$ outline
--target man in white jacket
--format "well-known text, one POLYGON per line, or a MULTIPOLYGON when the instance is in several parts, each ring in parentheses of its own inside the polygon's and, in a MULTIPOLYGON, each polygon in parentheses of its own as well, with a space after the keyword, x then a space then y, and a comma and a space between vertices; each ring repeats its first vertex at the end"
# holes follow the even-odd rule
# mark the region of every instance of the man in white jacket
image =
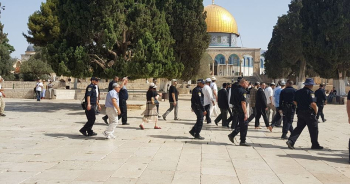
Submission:
POLYGON ((215 106, 215 101, 214 101, 212 89, 210 87, 211 79, 209 78, 206 79, 206 84, 204 86, 202 90, 204 97, 204 102, 203 106, 204 106, 206 112, 209 112, 206 115, 206 119, 208 124, 212 123, 211 122, 210 113, 210 107, 211 105, 215 106))
MULTIPOLYGON (((212 90, 213 94, 213 98, 216 103, 218 100, 218 88, 216 82, 216 77, 213 76, 211 79, 212 82, 211 82, 210 86, 212 90)), ((215 105, 211 105, 210 108, 210 115, 214 117, 217 117, 219 113, 218 114, 218 110, 217 105, 213 106, 215 105)))

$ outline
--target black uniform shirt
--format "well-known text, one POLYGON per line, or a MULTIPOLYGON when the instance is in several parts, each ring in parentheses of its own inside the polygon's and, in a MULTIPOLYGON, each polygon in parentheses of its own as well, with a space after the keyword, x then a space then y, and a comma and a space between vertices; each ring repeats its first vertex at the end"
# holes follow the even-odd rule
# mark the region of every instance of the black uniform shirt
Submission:
POLYGON ((325 90, 321 88, 317 90, 316 89, 315 94, 317 104, 322 104, 326 101, 326 97, 325 90))
POLYGON ((239 87, 239 83, 238 82, 234 82, 236 83, 232 84, 231 89, 230 104, 234 104, 234 98, 233 91, 237 88, 239 87))
POLYGON ((347 100, 350 100, 350 90, 347 97, 347 100))
POLYGON ((295 100, 297 103, 297 107, 299 111, 303 111, 310 110, 311 104, 311 103, 315 102, 315 96, 313 91, 306 87, 304 87, 304 88, 297 91, 295 95, 295 100))
POLYGON ((176 102, 178 101, 178 92, 175 86, 172 85, 169 90, 169 102, 176 102), (175 93, 175 101, 174 100, 172 96, 172 93, 175 93))
POLYGON ((116 83, 113 79, 109 84, 108 89, 108 91, 111 91, 113 88, 113 84, 116 83))
POLYGON ((233 100, 234 104, 233 102, 234 107, 239 111, 237 112, 243 112, 243 111, 242 107, 241 102, 246 102, 246 91, 243 87, 239 85, 236 89, 233 90, 233 94, 232 95, 234 96, 233 100))
POLYGON ((281 91, 279 103, 279 107, 283 107, 283 103, 285 104, 289 104, 293 103, 293 102, 295 98, 295 94, 297 90, 292 87, 287 87, 281 91))
POLYGON ((202 87, 201 89, 198 85, 197 87, 193 89, 192 93, 191 104, 192 107, 196 107, 203 111, 203 112, 205 111, 204 108, 203 103, 204 105, 204 96, 202 92, 202 87))
POLYGON ((91 84, 87 86, 85 96, 85 98, 86 100, 89 95, 90 97, 90 104, 95 105, 97 103, 97 99, 96 86, 93 84, 91 84))

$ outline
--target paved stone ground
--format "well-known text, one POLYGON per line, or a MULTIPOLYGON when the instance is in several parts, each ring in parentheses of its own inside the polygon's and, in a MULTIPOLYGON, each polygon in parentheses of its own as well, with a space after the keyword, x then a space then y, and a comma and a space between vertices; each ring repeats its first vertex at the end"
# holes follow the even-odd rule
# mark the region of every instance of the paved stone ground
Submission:
MULTIPOLYGON (((320 129, 319 139, 321 144, 328 149, 321 151, 310 150, 310 139, 306 128, 296 144, 296 150, 287 149, 285 142, 279 138, 281 129, 277 127, 272 134, 263 129, 255 130, 250 125, 247 142, 253 147, 242 147, 231 144, 227 138, 230 130, 212 125, 204 125, 202 134, 206 139, 202 141, 193 140, 188 132, 194 123, 194 116, 190 109, 190 103, 188 99, 180 100, 180 121, 172 121, 173 114, 168 115, 168 121, 160 121, 161 130, 153 130, 153 124, 147 124, 145 131, 139 130, 138 126, 141 121, 141 110, 128 111, 130 126, 121 126, 117 127, 115 140, 105 140, 100 133, 107 127, 101 120, 102 115, 98 115, 94 130, 100 135, 92 138, 87 138, 81 135, 78 131, 86 120, 84 113, 79 106, 79 101, 48 101, 36 102, 32 100, 14 99, 6 99, 7 105, 6 111, 7 117, 0 119, 0 183, 109 183, 113 184, 134 183, 165 184, 172 183, 187 184, 262 183, 350 183, 350 167, 348 160, 347 144, 349 137, 350 128, 346 120, 345 106, 326 105, 325 110, 328 121, 319 125, 320 129)), ((161 104, 160 111, 164 112, 168 106, 167 102, 161 104)), ((135 101, 129 103, 145 103, 135 101)))

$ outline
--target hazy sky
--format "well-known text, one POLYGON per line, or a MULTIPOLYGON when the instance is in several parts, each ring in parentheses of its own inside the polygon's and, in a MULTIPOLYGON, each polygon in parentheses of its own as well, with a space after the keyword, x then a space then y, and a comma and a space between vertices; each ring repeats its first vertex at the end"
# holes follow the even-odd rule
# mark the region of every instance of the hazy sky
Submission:
MULTIPOLYGON (((287 12, 290 0, 215 0, 215 4, 225 7, 235 17, 244 47, 261 48, 266 49, 271 37, 273 27, 277 21, 277 17, 287 12)), ((10 42, 10 44, 14 46, 16 51, 10 56, 20 58, 20 54, 24 53, 28 45, 25 39, 22 35, 23 32, 27 34, 27 26, 28 18, 31 14, 40 9, 41 2, 45 2, 47 0, 0 0, 3 6, 6 6, 6 10, 2 12, 0 21, 5 25, 4 30, 8 35, 10 42)), ((204 0, 204 5, 206 6, 212 3, 212 0, 204 0)))

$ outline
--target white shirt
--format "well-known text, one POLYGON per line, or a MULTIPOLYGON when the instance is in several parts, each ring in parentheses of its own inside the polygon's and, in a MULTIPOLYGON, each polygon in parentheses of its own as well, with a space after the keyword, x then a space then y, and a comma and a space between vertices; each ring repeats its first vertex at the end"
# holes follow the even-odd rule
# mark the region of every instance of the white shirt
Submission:
POLYGON ((213 102, 213 97, 212 93, 213 94, 212 90, 208 85, 204 85, 203 89, 202 90, 204 97, 204 103, 203 105, 205 106, 211 104, 212 100, 213 102))
POLYGON ((212 82, 210 86, 214 93, 214 91, 215 91, 217 95, 218 90, 217 86, 215 82, 212 82))
POLYGON ((270 99, 270 97, 273 97, 273 93, 274 94, 272 89, 269 85, 269 87, 267 87, 264 91, 267 101, 267 105, 268 104, 272 103, 270 99))
POLYGON ((38 82, 36 87, 36 91, 42 91, 43 83, 42 82, 38 82))
MULTIPOLYGON (((2 97, 2 93, 0 91, 0 97, 2 97)), ((1 83, 0 85, 0 89, 2 89, 1 83)))
POLYGON ((96 96, 98 99, 99 94, 98 85, 95 85, 96 89, 95 88, 96 92, 96 96))

